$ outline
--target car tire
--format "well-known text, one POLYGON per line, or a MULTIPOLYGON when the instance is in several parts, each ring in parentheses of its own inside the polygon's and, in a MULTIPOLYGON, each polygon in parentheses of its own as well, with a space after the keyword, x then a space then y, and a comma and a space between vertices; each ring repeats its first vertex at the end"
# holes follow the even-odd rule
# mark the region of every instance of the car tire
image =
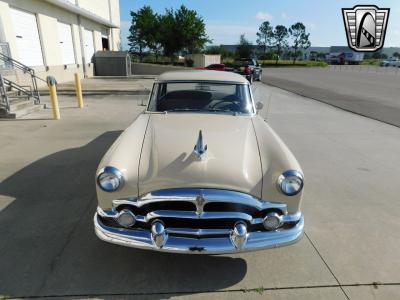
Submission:
POLYGON ((254 80, 253 75, 250 75, 250 76, 248 80, 250 84, 252 84, 254 80))
POLYGON ((258 79, 256 80, 261 81, 262 79, 262 72, 260 72, 258 76, 258 79))

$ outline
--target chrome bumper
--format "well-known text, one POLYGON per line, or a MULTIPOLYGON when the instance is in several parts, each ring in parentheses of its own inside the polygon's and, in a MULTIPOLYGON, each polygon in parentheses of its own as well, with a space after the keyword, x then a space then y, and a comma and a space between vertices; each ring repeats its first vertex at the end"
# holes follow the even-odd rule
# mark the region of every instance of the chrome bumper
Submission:
POLYGON ((111 243, 130 247, 177 253, 210 254, 236 253, 241 252, 271 248, 288 245, 296 242, 302 237, 304 229, 304 219, 302 215, 294 227, 287 229, 281 229, 274 231, 248 232, 246 241, 240 249, 235 246, 230 234, 222 237, 201 237, 201 232, 198 233, 198 237, 191 237, 175 236, 177 229, 165 229, 166 237, 162 247, 157 247, 150 230, 136 229, 127 229, 111 227, 104 224, 96 212, 94 217, 95 231, 96 235, 102 240, 111 243))
POLYGON ((151 192, 138 198, 132 197, 113 200, 111 208, 107 209, 98 208, 94 218, 95 230, 98 237, 104 241, 130 247, 178 253, 196 253, 213 254, 232 253, 270 248, 291 244, 301 238, 304 228, 304 220, 301 211, 290 214, 287 210, 287 205, 283 203, 265 201, 241 192, 213 189, 169 189, 151 192), (264 222, 270 213, 279 215, 275 230, 267 230, 264 222), (128 216, 133 222, 126 224, 120 224, 118 220, 123 215, 128 216))

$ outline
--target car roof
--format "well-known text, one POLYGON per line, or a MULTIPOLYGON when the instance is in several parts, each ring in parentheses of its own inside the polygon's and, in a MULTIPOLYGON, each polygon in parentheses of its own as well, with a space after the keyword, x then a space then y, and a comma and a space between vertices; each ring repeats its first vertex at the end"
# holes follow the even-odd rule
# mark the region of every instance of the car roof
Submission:
POLYGON ((242 76, 238 74, 231 72, 218 71, 198 70, 184 70, 180 71, 174 71, 166 72, 162 74, 157 78, 156 82, 181 81, 206 81, 211 82, 209 81, 222 82, 230 82, 244 84, 248 84, 248 81, 242 76))

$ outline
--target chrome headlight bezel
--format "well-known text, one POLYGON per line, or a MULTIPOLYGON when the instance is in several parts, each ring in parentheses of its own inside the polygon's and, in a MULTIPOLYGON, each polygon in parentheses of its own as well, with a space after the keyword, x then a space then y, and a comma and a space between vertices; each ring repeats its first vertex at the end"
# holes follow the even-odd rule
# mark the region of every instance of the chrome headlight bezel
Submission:
POLYGON ((114 167, 108 166, 102 169, 101 169, 97 176, 96 181, 100 189, 106 192, 114 192, 121 188, 124 182, 124 180, 122 172, 118 169, 114 167), (111 189, 108 189, 102 184, 101 179, 102 175, 105 175, 103 174, 108 174, 114 177, 114 179, 116 179, 118 180, 118 184, 115 188, 111 189))
POLYGON ((304 178, 303 174, 298 171, 294 170, 288 170, 284 172, 278 177, 277 183, 277 187, 280 192, 287 196, 292 196, 296 195, 302 191, 304 184, 304 178), (291 192, 286 191, 283 185, 285 181, 291 179, 291 178, 295 178, 300 181, 300 184, 298 190, 291 192))

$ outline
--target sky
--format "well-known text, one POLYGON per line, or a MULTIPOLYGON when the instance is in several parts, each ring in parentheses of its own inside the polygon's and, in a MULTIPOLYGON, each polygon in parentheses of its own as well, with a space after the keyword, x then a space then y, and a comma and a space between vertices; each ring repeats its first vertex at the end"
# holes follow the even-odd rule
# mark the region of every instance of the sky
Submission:
POLYGON ((166 1, 160 0, 120 0, 121 20, 121 37, 124 50, 128 49, 127 42, 128 30, 130 26, 130 10, 136 11, 145 5, 151 6, 155 12, 162 13, 168 8, 178 8, 183 4, 188 8, 196 10, 205 22, 208 35, 214 45, 225 44, 237 44, 240 34, 245 34, 247 39, 256 44, 256 34, 261 23, 267 20, 274 26, 281 25, 289 26, 297 22, 302 22, 306 27, 310 35, 312 46, 318 46, 347 45, 341 9, 361 4, 374 4, 381 8, 391 8, 384 47, 400 47, 400 0, 392 0, 371 1, 364 2, 349 0, 255 0, 248 1, 240 0, 170 0, 166 1))

